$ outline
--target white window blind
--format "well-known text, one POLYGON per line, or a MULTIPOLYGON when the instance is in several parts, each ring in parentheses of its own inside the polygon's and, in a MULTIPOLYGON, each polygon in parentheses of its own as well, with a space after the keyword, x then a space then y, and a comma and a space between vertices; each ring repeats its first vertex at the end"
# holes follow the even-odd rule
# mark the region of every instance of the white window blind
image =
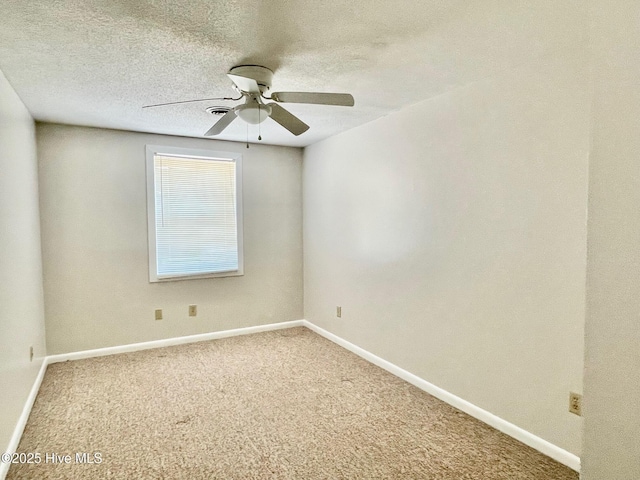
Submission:
POLYGON ((166 279, 204 276, 222 276, 226 274, 242 274, 242 260, 238 210, 237 159, 195 156, 181 156, 164 153, 153 153, 153 212, 148 212, 154 216, 153 246, 155 255, 150 255, 150 279, 155 282, 166 279), (151 264, 155 256, 155 265, 151 264))

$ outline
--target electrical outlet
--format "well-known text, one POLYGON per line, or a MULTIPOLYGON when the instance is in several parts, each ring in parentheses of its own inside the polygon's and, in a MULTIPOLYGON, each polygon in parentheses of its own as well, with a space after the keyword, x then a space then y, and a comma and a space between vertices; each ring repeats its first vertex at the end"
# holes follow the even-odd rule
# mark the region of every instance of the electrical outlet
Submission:
POLYGON ((192 317, 197 315, 197 305, 189 305, 189 316, 193 316, 192 317))
POLYGON ((570 391, 569 402, 569 412, 573 413, 579 416, 582 416, 582 395, 570 391))
POLYGON ((156 309, 155 312, 155 320, 162 320, 163 318, 162 309, 156 309))
POLYGON ((32 361, 34 356, 34 351, 33 346, 30 346, 30 361, 32 361))
POLYGON ((337 310, 336 313, 338 318, 341 318, 341 306, 337 306, 337 310))

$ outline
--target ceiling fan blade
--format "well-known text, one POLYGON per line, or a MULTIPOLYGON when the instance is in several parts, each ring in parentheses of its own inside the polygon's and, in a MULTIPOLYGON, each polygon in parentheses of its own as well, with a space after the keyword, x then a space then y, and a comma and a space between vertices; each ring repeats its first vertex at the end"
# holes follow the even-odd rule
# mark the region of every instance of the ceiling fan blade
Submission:
POLYGON ((271 98, 277 102, 290 103, 321 104, 325 105, 348 106, 354 106, 354 99, 351 94, 341 93, 326 93, 304 92, 275 92, 271 94, 271 98))
POLYGON ((227 75, 235 84, 240 90, 244 92, 260 94, 260 89, 258 84, 255 79, 242 76, 235 74, 227 73, 227 75))
POLYGON ((164 106, 180 104, 199 102, 205 101, 218 100, 238 100, 243 97, 236 98, 226 97, 217 97, 213 98, 198 99, 182 101, 163 103, 160 104, 146 105, 141 108, 148 108, 164 106))
POLYGON ((235 120, 236 116, 235 110, 234 109, 227 111, 203 136, 212 136, 220 134, 227 126, 235 120))
POLYGON ((309 126, 281 106, 275 103, 266 104, 271 107, 271 112, 270 117, 293 134, 297 136, 303 133, 309 129, 309 126))

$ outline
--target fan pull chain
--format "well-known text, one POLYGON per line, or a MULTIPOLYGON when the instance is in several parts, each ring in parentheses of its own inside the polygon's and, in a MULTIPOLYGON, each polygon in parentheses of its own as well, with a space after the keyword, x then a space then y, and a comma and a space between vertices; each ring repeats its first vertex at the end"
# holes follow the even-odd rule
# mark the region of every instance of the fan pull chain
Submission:
MULTIPOLYGON (((261 133, 261 122, 259 121, 258 125, 259 132, 258 139, 260 141, 262 140, 261 133)), ((259 120, 260 120, 261 117, 260 113, 260 103, 258 103, 258 108, 259 114, 258 116, 259 120)))

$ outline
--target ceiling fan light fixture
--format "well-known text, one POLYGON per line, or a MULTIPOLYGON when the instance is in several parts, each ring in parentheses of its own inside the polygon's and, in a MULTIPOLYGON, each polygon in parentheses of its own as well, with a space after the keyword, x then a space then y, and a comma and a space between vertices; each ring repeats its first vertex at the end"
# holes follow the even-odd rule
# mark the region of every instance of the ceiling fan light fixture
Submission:
POLYGON ((263 122, 266 118, 270 116, 271 112, 271 106, 255 103, 244 104, 235 108, 236 115, 246 122, 250 124, 258 124, 263 122))

